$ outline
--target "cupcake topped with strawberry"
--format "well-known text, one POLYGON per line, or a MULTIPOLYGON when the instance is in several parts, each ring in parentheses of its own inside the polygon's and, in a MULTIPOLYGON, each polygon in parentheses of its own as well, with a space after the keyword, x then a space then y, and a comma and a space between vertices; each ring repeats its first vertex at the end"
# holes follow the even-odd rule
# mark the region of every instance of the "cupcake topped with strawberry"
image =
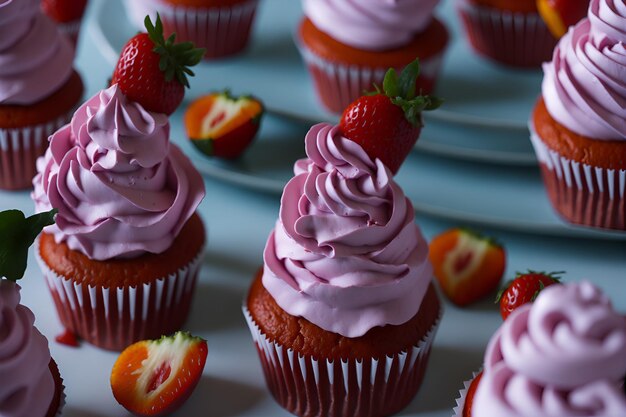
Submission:
POLYGON ((268 239, 264 253, 264 267, 252 284, 245 311, 254 338, 259 349, 269 387, 280 404, 293 413, 301 416, 318 415, 352 416, 357 415, 390 415, 404 408, 414 397, 420 385, 441 312, 441 305, 432 283, 432 268, 428 260, 428 246, 415 221, 413 206, 392 177, 417 139, 421 125, 420 111, 437 107, 438 101, 434 98, 415 96, 415 78, 418 67, 416 62, 399 76, 392 69, 388 72, 383 91, 358 99, 347 108, 339 125, 319 124, 312 127, 305 137, 306 158, 296 162, 293 177, 284 188, 278 221, 268 239), (392 400, 385 400, 383 393, 397 384, 407 387, 392 400), (305 377, 311 368, 316 378, 305 377), (279 361, 267 360, 278 355, 279 361))
POLYGON ((187 157, 171 142, 168 117, 182 101, 186 76, 193 74, 187 66, 200 60, 201 52, 189 44, 175 44, 173 36, 164 41, 159 20, 154 26, 146 19, 148 33, 137 34, 125 46, 114 74, 112 86, 97 93, 77 109, 70 123, 53 134, 45 156, 39 159, 32 196, 38 209, 56 208, 58 212, 55 225, 46 229, 39 241, 38 260, 46 277, 62 321, 68 330, 101 347, 119 350, 138 340, 154 338, 179 330, 187 316, 198 271, 199 260, 205 241, 204 228, 196 210, 205 194, 203 179, 187 157), (60 294, 57 285, 71 281, 77 294, 60 294), (91 302, 80 304, 82 310, 74 308, 73 297, 92 297, 91 302), (87 322, 76 317, 85 315, 93 318, 87 322), (119 317, 108 314, 112 308, 119 312, 119 317), (144 307, 141 313, 135 312, 135 305, 144 307), (82 284, 89 288, 89 292, 81 293, 82 284))
POLYGON ((77 250, 97 261, 120 257, 135 257, 144 253, 159 253, 168 248, 197 207, 204 195, 203 179, 176 145, 170 144, 168 115, 176 109, 182 100, 187 79, 185 74, 193 74, 187 66, 199 61, 202 53, 190 44, 174 44, 172 39, 164 40, 159 19, 154 27, 146 17, 148 33, 140 33, 130 40, 124 48, 113 76, 113 85, 90 98, 76 111, 70 123, 52 135, 48 151, 38 165, 39 174, 35 177, 33 197, 38 210, 58 209, 56 224, 45 231, 54 234, 56 242, 66 242, 70 249, 77 250))
POLYGON ((51 357, 47 340, 34 325, 35 318, 31 310, 20 303, 20 287, 16 282, 23 277, 29 248, 43 227, 53 223, 53 212, 39 214, 26 218, 19 210, 7 210, 0 213, 0 273, 0 331, 2 335, 0 339, 0 403, 2 416, 11 417, 52 417, 58 415, 63 404, 63 384, 56 364, 51 357))
POLYGON ((415 95, 415 84, 420 65, 415 61, 398 76, 393 69, 387 73, 382 91, 358 99, 347 107, 338 126, 319 124, 312 127, 305 139, 306 158, 295 163, 295 177, 285 186, 278 223, 266 246, 263 283, 281 307, 291 314, 301 316, 323 328, 350 337, 361 336, 373 327, 404 323, 415 314, 431 280, 432 270, 427 258, 428 247, 414 221, 413 206, 392 177, 417 141, 421 127, 421 111, 437 108, 440 102, 435 98, 415 95))
POLYGON ((626 375, 626 318, 614 310, 608 297, 588 281, 576 284, 552 285, 541 291, 534 303, 521 306, 512 313, 492 338, 486 351, 483 375, 478 382, 471 406, 471 417, 618 417, 626 415, 626 396, 624 392, 624 379, 626 375))

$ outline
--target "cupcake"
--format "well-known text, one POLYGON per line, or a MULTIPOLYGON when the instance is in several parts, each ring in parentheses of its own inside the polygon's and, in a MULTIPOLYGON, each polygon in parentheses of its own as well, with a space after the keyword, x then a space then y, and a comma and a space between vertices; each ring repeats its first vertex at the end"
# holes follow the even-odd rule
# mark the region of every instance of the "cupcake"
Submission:
POLYGON ((68 36, 75 50, 79 39, 78 38, 83 17, 87 4, 87 0, 41 0, 41 7, 45 14, 55 22, 61 32, 68 36))
POLYGON ((285 187, 282 197, 279 218, 267 242, 264 253, 264 266, 254 280, 243 309, 258 351, 269 390, 280 405, 298 416, 385 416, 401 410, 413 399, 421 383, 441 313, 441 305, 432 283, 432 268, 428 260, 428 246, 414 220, 414 209, 382 160, 371 158, 359 144, 344 137, 337 126, 319 124, 312 127, 304 139, 308 158, 295 162, 295 175, 285 187))
POLYGON ((251 30, 259 0, 126 0, 125 5, 131 22, 142 30, 144 18, 148 15, 155 18, 158 11, 162 20, 166 35, 176 32, 178 41, 192 41, 197 47, 205 48, 205 59, 213 59, 222 58, 239 53, 248 45, 251 30))
POLYGON ((166 115, 145 110, 140 103, 128 100, 116 84, 92 97, 77 110, 70 123, 51 136, 49 149, 38 162, 38 173, 34 180, 33 198, 37 209, 57 208, 56 224, 45 229, 40 238, 36 253, 62 323, 68 330, 89 342, 106 349, 120 350, 138 340, 153 339, 178 330, 187 317, 198 272, 205 238, 203 225, 195 211, 205 193, 202 178, 178 147, 169 142, 170 126, 166 115))
POLYGON ((626 82, 623 76, 626 72, 626 7, 623 1, 605 0, 593 0, 590 4, 588 17, 572 28, 560 41, 554 52, 552 61, 544 65, 544 77, 542 85, 542 95, 535 107, 530 122, 531 138, 540 166, 549 199, 559 215, 568 222, 602 228, 626 230, 626 82))
POLYGON ((380 1, 366 0, 348 1, 340 0, 303 0, 305 16, 298 28, 296 40, 304 61, 312 77, 321 104, 329 111, 339 113, 351 102, 367 91, 372 91, 375 84, 381 85, 387 68, 401 69, 419 57, 422 70, 417 87, 418 92, 428 94, 433 90, 448 40, 448 33, 444 25, 431 14, 439 0, 380 1))
POLYGON ((34 325, 35 317, 31 310, 20 303, 20 286, 15 282, 23 277, 29 247, 43 226, 52 222, 52 213, 43 213, 25 219, 23 214, 16 210, 0 211, 0 228, 2 232, 4 243, 0 249, 0 332, 0 381, 0 415, 8 417, 53 417, 59 415, 64 404, 64 386, 57 365, 51 357, 47 340, 34 325))
POLYGON ((614 310, 608 298, 589 282, 579 284, 553 285, 543 290, 533 304, 527 304, 514 311, 492 338, 487 348, 483 373, 475 388, 475 395, 467 395, 464 389, 453 417, 620 417, 626 415, 626 396, 624 390, 624 378, 626 374, 626 318, 614 310), (466 407, 470 407, 471 412, 465 412, 466 407))
POLYGON ((45 152, 48 136, 69 121, 72 113, 82 98, 83 84, 77 72, 72 69, 73 51, 67 39, 59 33, 53 22, 41 13, 38 0, 5 0, 0 3, 0 189, 16 189, 29 188, 35 172, 35 160, 45 152))
POLYGON ((458 10, 470 44, 478 54, 499 63, 516 67, 539 67, 542 62, 549 60, 557 40, 551 33, 538 12, 536 0, 458 0, 458 10))

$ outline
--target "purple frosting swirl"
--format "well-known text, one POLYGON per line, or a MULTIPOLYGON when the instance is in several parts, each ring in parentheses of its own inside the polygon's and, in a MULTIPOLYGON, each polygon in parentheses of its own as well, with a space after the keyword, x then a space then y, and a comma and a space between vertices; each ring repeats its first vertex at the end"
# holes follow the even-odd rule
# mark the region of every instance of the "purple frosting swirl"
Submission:
POLYGON ((69 78, 73 70, 73 49, 66 38, 58 32, 56 25, 40 11, 40 2, 36 0, 5 0, 0 3, 0 104, 11 105, 28 105, 40 101, 58 90, 69 78))
POLYGON ((280 217, 265 247, 263 284, 281 307, 290 314, 303 317, 324 329, 348 337, 359 337, 375 326, 398 325, 406 322, 416 314, 431 279, 432 269, 427 257, 428 246, 415 223, 413 207, 380 159, 373 161, 359 145, 341 136, 337 128, 326 124, 319 124, 312 127, 304 140, 308 159, 298 161, 295 166, 295 176, 285 187, 281 201, 280 217))
POLYGON ((571 130, 581 135, 600 140, 626 140, 626 4, 621 0, 591 0, 588 17, 572 28, 560 41, 555 50, 552 62, 544 64, 544 78, 542 86, 542 93, 549 112, 553 118, 571 130))
POLYGON ((614 311, 608 298, 589 282, 579 284, 557 285, 551 286, 542 291, 533 305, 522 306, 509 317, 491 340, 485 356, 485 370, 474 401, 473 410, 482 417, 497 417, 506 415, 512 417, 613 417, 626 416, 626 397, 621 388, 626 370, 626 319, 614 311))
POLYGON ((410 42, 415 35, 425 30, 432 18, 432 13, 439 0, 304 0, 303 5, 305 14, 313 23, 316 27, 338 41, 357 48, 369 50, 384 50, 402 46, 410 42))
POLYGON ((20 286, 3 278, 0 282, 0 341, 0 373, 2 380, 0 387, 0 414, 4 417, 24 417, 45 416, 55 393, 55 382, 48 367, 51 358, 47 340, 34 326, 35 318, 31 310, 20 304, 20 286))
POLYGON ((38 174, 34 180, 33 198, 39 211, 57 208, 56 224, 45 229, 54 235, 57 242, 65 241, 71 249, 80 251, 92 259, 103 260, 118 257, 135 257, 147 252, 158 253, 165 251, 171 244, 204 196, 204 185, 201 176, 178 148, 169 142, 169 124, 166 115, 146 111, 140 104, 128 100, 115 85, 91 98, 77 110, 71 123, 52 135, 48 151, 37 161, 38 174))

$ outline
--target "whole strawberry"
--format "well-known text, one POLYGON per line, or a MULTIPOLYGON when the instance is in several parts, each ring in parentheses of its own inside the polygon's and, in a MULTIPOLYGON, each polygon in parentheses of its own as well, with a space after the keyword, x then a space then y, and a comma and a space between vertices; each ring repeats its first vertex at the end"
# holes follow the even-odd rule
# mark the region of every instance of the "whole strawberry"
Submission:
POLYGON ((527 273, 517 273, 516 277, 507 283, 497 296, 496 301, 500 303, 500 309, 501 315, 504 320, 516 309, 522 305, 533 302, 544 288, 553 284, 560 283, 560 279, 559 275, 564 272, 555 272, 551 273, 539 272, 529 270, 527 273))
POLYGON ((124 94, 130 99, 141 104, 147 110, 171 115, 184 99, 184 87, 189 87, 187 75, 193 76, 195 74, 188 68, 199 63, 205 50, 195 48, 192 42, 175 43, 175 33, 165 40, 163 34, 163 27, 159 15, 154 25, 148 16, 144 21, 148 33, 139 33, 128 41, 122 50, 120 57, 113 74, 111 84, 117 84, 124 94))
POLYGON ((356 100, 345 109, 340 122, 340 130, 345 137, 361 145, 370 157, 374 159, 378 158, 395 174, 417 141, 422 127, 421 112, 438 108, 442 102, 438 98, 426 96, 416 96, 416 80, 419 75, 419 62, 417 59, 403 69, 399 77, 394 69, 388 69, 383 82, 383 92, 377 86, 377 91, 361 97, 356 100))

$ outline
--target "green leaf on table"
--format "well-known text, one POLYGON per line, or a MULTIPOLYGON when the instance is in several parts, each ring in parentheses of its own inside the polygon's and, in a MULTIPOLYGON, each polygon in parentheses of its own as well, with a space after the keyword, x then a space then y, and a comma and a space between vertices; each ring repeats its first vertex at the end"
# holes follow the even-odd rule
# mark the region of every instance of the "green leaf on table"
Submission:
POLYGON ((23 277, 27 263, 28 250, 43 228, 54 223, 54 216, 57 210, 36 214, 27 218, 20 210, 8 210, 0 212, 0 277, 4 277, 15 282, 23 277))

